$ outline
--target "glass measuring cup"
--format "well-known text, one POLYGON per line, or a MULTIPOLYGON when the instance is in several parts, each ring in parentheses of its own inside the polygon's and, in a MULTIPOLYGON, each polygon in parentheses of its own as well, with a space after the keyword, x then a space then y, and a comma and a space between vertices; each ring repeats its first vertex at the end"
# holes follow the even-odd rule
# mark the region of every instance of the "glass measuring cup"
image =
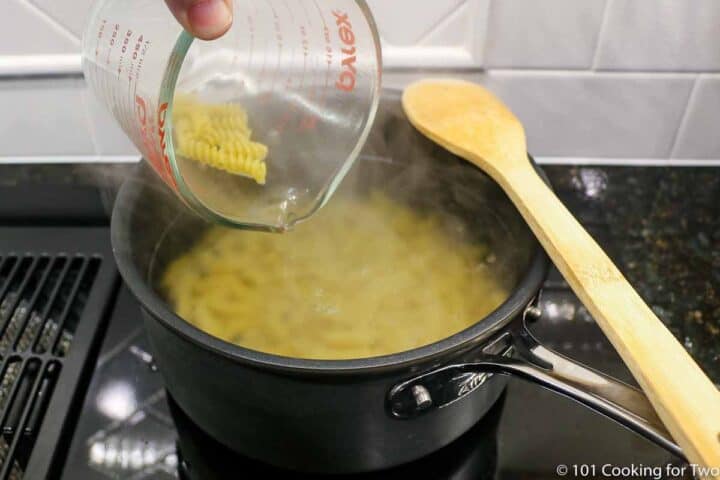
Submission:
POLYGON ((193 210, 214 222, 268 230, 285 230, 323 206, 354 162, 368 134, 380 100, 381 56, 377 28, 364 0, 234 0, 234 25, 222 38, 211 42, 197 40, 181 28, 162 0, 97 0, 83 38, 83 66, 87 82, 163 181, 193 210))

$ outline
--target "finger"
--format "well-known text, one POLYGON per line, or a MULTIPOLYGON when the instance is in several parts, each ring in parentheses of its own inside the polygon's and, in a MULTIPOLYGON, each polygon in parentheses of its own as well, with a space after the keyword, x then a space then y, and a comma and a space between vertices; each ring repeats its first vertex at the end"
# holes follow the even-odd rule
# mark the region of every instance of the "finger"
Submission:
POLYGON ((232 23, 232 0, 165 0, 169 8, 180 23, 189 33, 198 38, 205 40, 213 40, 223 35, 230 27, 232 23))

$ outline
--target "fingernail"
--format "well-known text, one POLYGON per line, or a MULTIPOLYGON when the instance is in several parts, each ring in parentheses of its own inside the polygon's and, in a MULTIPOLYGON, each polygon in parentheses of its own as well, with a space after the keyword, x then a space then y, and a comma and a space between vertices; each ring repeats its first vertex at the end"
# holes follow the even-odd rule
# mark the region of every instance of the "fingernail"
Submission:
POLYGON ((216 38, 226 32, 232 21, 232 14, 224 0, 203 0, 191 6, 187 13, 189 22, 193 29, 193 34, 200 38, 208 40, 216 38))

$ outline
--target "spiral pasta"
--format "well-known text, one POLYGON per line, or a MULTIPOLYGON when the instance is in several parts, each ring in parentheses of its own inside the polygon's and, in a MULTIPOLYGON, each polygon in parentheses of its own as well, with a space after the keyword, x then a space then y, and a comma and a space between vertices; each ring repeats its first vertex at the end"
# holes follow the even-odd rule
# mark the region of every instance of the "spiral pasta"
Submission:
POLYGON ((188 251, 170 264, 163 274, 162 285, 167 299, 180 316, 210 334, 251 349, 298 358, 331 359, 363 358, 403 351, 438 341, 462 330, 481 319, 506 299, 511 286, 508 278, 498 279, 493 270, 493 257, 486 245, 462 239, 450 233, 436 216, 422 215, 382 194, 373 194, 367 200, 334 199, 310 222, 287 234, 273 235, 213 227, 188 251))
POLYGON ((265 184, 267 175, 267 166, 265 162, 269 151, 265 145, 251 140, 252 131, 249 127, 247 114, 240 106, 233 104, 204 104, 192 96, 179 96, 175 98, 173 118, 177 153, 182 156, 228 173, 250 177, 260 184, 265 184))

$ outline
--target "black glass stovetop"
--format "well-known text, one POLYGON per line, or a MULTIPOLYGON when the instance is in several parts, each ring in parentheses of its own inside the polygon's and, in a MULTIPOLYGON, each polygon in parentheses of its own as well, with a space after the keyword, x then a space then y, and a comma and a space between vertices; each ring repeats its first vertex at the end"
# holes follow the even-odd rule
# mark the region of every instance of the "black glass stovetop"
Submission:
MULTIPOLYGON (((219 479, 268 478, 271 474, 284 478, 318 478, 286 472, 234 454, 207 436, 176 407, 165 391, 152 359, 152 353, 142 329, 139 306, 124 286, 120 292, 79 420, 62 478, 67 480, 142 479, 219 479)), ((610 421, 569 400, 521 381, 511 380, 508 389, 488 415, 470 431, 450 446, 422 460, 393 470, 351 477, 358 478, 486 479, 557 478, 556 470, 561 465, 641 465, 666 468, 667 464, 682 464, 668 453, 610 421)), ((533 328, 536 334, 554 349, 627 381, 632 379, 608 343, 555 271, 549 278, 541 302, 545 317, 533 328)))
MULTIPOLYGON (((720 295, 715 293, 720 282, 720 172, 716 169, 662 169, 615 167, 545 167, 562 200, 596 238, 665 323, 717 383, 720 379, 720 295)), ((275 474, 288 479, 296 476, 233 454, 206 436, 173 405, 154 366, 152 352, 143 331, 139 306, 126 288, 121 286, 109 315, 107 331, 91 375, 83 404, 77 408, 77 423, 68 444, 57 446, 68 451, 59 477, 64 480, 223 479, 265 478, 275 474)), ((569 468, 568 478, 624 478, 604 475, 601 467, 664 467, 683 464, 667 452, 601 416, 565 398, 512 378, 506 392, 488 415, 461 439, 425 459, 390 471, 358 476, 362 478, 484 479, 558 478, 563 465, 569 468), (595 467, 596 475, 573 475, 573 468, 595 467)), ((542 318, 532 326, 534 333, 550 348, 629 383, 635 383, 590 316, 554 269, 546 281, 541 300, 542 318)))
MULTIPOLYGON (((107 238, 112 193, 133 165, 1 165, 0 172, 0 245, 0 304, 1 345, 8 333, 18 334, 18 349, 23 337, 15 327, 36 330, 35 338, 58 338, 56 354, 4 349, 0 397, 0 465, 0 477, 18 479, 107 480, 251 478, 296 477, 226 451, 185 418, 167 397, 143 332, 139 306, 117 279, 107 238), (7 228, 29 228, 22 238, 10 238, 7 228), (40 318, 51 330, 38 329, 34 314, 44 302, 40 318), (22 372, 13 366, 21 356, 29 362, 22 372), (38 365, 46 361, 48 378, 38 374, 38 365), (49 288, 32 289, 34 282, 49 288)), ((642 296, 715 383, 720 384, 720 170, 716 168, 684 168, 544 166, 559 196, 604 248, 642 296)), ((663 450, 605 418, 555 394, 513 379, 501 400, 477 426, 452 445, 414 464, 360 478, 481 479, 559 478, 566 465, 569 478, 626 478, 603 473, 614 468, 661 467, 680 462, 663 450)), ((556 271, 552 271, 543 289, 541 320, 532 326, 536 335, 551 349, 633 384, 631 377, 598 328, 556 271)))

